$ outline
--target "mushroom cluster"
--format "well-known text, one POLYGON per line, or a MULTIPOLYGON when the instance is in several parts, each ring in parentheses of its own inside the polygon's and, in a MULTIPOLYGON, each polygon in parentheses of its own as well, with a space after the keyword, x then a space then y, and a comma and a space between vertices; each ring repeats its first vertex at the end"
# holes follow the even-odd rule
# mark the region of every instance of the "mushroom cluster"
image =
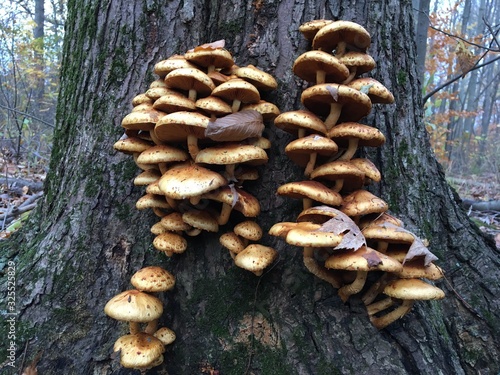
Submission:
MULTIPOLYGON (((259 227, 254 220, 260 214, 260 205, 255 197, 243 189, 244 181, 258 179, 257 167, 268 162, 267 150, 271 145, 268 139, 261 136, 267 122, 271 122, 280 112, 276 105, 261 99, 262 94, 276 88, 278 83, 271 75, 252 65, 242 67, 235 65, 231 53, 224 48, 224 40, 198 46, 182 55, 175 55, 159 62, 153 68, 158 77, 146 92, 138 95, 132 100, 133 110, 121 121, 126 133, 114 146, 116 150, 132 154, 138 167, 143 170, 134 180, 135 185, 146 186, 146 192, 135 205, 139 209, 151 208, 160 220, 150 229, 155 236, 153 243, 154 247, 168 256, 184 252, 187 248, 186 236, 195 236, 204 231, 217 233, 220 226, 228 224, 232 212, 237 211, 250 226, 259 227)), ((246 238, 232 232, 221 240, 224 246, 231 246, 230 253, 234 258, 235 264, 258 274, 275 259, 276 253, 274 249, 255 244, 246 249, 248 240, 259 241, 256 237, 246 238), (245 247, 239 249, 223 240, 229 236, 245 247)))
POLYGON ((269 234, 283 238, 289 244, 303 248, 304 263, 307 269, 336 288, 341 299, 345 302, 354 294, 361 294, 371 321, 378 329, 382 329, 408 312, 414 300, 439 299, 445 296, 440 289, 421 279, 436 280, 442 277, 442 270, 431 262, 437 259, 416 235, 403 228, 403 223, 388 213, 388 204, 368 191, 366 187, 381 180, 381 174, 369 159, 355 156, 360 147, 380 147, 385 141, 385 137, 377 128, 357 122, 370 113, 373 104, 392 104, 395 98, 386 87, 373 78, 361 76, 375 68, 375 60, 366 52, 371 42, 370 34, 360 25, 349 21, 314 20, 301 25, 299 29, 312 46, 312 50, 305 52, 296 59, 293 66, 293 73, 310 84, 302 93, 301 99, 304 109, 281 113, 274 120, 275 126, 293 135, 295 139, 286 146, 285 153, 295 163, 304 168, 305 180, 286 183, 278 188, 277 195, 303 200, 303 209, 296 221, 278 223, 271 227, 269 234))
MULTIPOLYGON (((159 220, 150 229, 154 235, 153 246, 169 257, 182 253, 188 248, 185 236, 197 236, 203 231, 219 233, 219 227, 239 220, 232 231, 220 236, 220 243, 228 249, 236 265, 259 275, 273 262, 278 254, 274 249, 257 243, 263 234, 255 219, 260 214, 260 204, 255 197, 242 188, 245 181, 258 179, 257 167, 269 161, 266 151, 271 147, 270 141, 262 136, 266 122, 271 122, 280 112, 276 105, 261 99, 261 94, 276 88, 278 83, 272 76, 252 65, 242 67, 235 65, 231 53, 224 48, 224 40, 198 46, 182 55, 175 55, 157 63, 154 68, 157 79, 151 83, 147 91, 135 96, 132 101, 133 110, 121 120, 125 133, 114 145, 115 150, 132 155, 136 165, 143 171, 134 178, 134 186, 145 186, 145 193, 136 203, 137 210, 151 209, 159 220), (240 219, 229 221, 233 211, 239 212, 240 219)), ((120 352, 122 366, 143 370, 159 365, 163 360, 164 347, 175 339, 175 334, 167 328, 157 329, 157 322, 163 311, 161 300, 152 294, 172 289, 175 280, 172 275, 158 267, 152 266, 137 272, 130 280, 136 289, 124 291, 113 298, 105 305, 105 313, 115 319, 129 322, 130 334, 118 339, 113 349, 120 352)))
POLYGON ((163 354, 166 346, 172 343, 176 337, 174 332, 166 327, 158 328, 158 321, 163 312, 163 304, 156 294, 172 290, 175 284, 175 276, 158 266, 149 266, 138 271, 131 277, 131 283, 135 288, 120 293, 107 302, 103 311, 111 318, 129 323, 129 334, 120 337, 114 344, 114 352, 118 352, 120 356, 120 362, 123 367, 144 370, 160 365, 163 361, 163 354))

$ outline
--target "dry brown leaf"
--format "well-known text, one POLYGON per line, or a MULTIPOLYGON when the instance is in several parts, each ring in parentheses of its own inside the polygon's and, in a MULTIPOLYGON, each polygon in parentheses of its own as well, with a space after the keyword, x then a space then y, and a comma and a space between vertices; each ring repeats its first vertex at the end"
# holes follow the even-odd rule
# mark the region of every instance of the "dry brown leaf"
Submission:
POLYGON ((37 368, 36 366, 40 359, 43 352, 41 351, 40 351, 33 360, 29 366, 25 367, 22 373, 22 375, 37 375, 38 373, 37 368))
POLYGON ((318 231, 335 233, 333 234, 338 235, 343 234, 343 237, 340 243, 333 249, 351 249, 356 250, 366 245, 366 241, 361 231, 354 221, 348 216, 339 210, 326 206, 320 206, 322 210, 326 210, 335 214, 336 216, 322 224, 318 231))
POLYGON ((205 136, 216 141, 241 141, 253 137, 260 137, 264 129, 263 117, 258 111, 252 110, 243 110, 217 119, 214 121, 210 121, 205 131, 205 136))
POLYGON ((203 44, 203 45, 198 46, 193 49, 188 50, 187 52, 191 52, 195 51, 211 49, 210 50, 222 48, 226 47, 225 46, 225 40, 219 40, 212 42, 203 44))
POLYGON ((326 88, 332 96, 335 101, 338 101, 338 88, 334 86, 330 85, 327 85, 326 88))
POLYGON ((382 263, 382 261, 380 257, 378 256, 377 252, 371 251, 362 255, 367 261, 369 267, 375 267, 382 263))
POLYGON ((424 244, 421 239, 415 236, 415 240, 410 247, 403 261, 403 264, 417 256, 424 256, 424 262, 425 266, 438 259, 424 244))

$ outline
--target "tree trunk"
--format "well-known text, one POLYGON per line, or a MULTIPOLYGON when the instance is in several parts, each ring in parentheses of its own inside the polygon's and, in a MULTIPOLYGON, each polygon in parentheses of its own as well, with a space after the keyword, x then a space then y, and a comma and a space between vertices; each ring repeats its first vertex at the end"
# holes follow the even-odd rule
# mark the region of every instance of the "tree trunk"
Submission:
MULTIPOLYGON (((7 311, 8 267, 15 267, 15 295, 17 315, 6 315, 15 322, 2 325, 1 337, 7 337, 14 326, 15 339, 2 341, 2 359, 15 347, 15 361, 4 363, 2 372, 16 374, 40 352, 39 374, 131 374, 110 357, 115 339, 127 332, 127 325, 105 316, 102 308, 111 297, 129 288, 129 277, 144 265, 160 265, 177 276, 176 288, 162 297, 166 308, 160 323, 175 330, 178 339, 166 350, 164 363, 149 373, 200 374, 215 370, 222 374, 386 374, 450 374, 497 373, 499 369, 500 274, 498 249, 470 223, 432 154, 422 121, 421 96, 415 64, 416 53, 409 1, 314 2, 172 1, 167 2, 93 1, 69 2, 55 142, 43 201, 23 231, 2 245, 0 264, 4 267, 1 308, 7 311), (189 239, 186 253, 168 258, 153 249, 149 228, 156 220, 150 212, 137 211, 134 204, 144 191, 131 185, 138 170, 130 157, 113 151, 113 144, 122 135, 121 120, 131 109, 131 98, 149 88, 154 63, 200 44, 224 38, 238 65, 253 64, 274 75, 280 86, 264 99, 276 103, 283 112, 299 108, 304 83, 291 73, 294 59, 310 47, 297 28, 304 22, 320 18, 352 20, 361 24, 373 35, 369 52, 378 64, 373 76, 387 86, 397 99, 395 105, 375 106, 365 123, 378 127, 386 136, 386 144, 369 155, 383 173, 383 180, 373 190, 408 227, 430 241, 430 248, 438 257, 448 279, 438 284, 448 294, 443 301, 417 303, 408 315, 379 332, 370 323, 362 303, 356 295, 343 304, 334 289, 305 270, 300 250, 266 234, 261 243, 274 247, 280 254, 274 266, 260 277, 236 267, 228 254, 219 244, 218 236, 210 233, 189 239)), ((295 220, 301 203, 274 195, 278 185, 301 178, 301 171, 285 157, 283 150, 292 137, 271 125, 264 132, 274 145, 269 151, 269 163, 259 168, 261 178, 245 187, 260 200, 262 211, 258 221, 266 231, 275 222, 295 220)))

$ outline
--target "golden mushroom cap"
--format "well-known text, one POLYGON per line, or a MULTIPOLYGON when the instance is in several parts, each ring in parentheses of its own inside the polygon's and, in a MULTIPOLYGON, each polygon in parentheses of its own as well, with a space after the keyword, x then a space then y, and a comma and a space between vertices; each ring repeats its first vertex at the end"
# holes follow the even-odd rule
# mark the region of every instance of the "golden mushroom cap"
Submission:
POLYGON ((132 290, 128 290, 120 293, 107 302, 104 308, 104 312, 113 319, 130 322, 140 322, 145 323, 159 318, 163 312, 163 304, 158 298, 146 293, 134 289, 132 290))
POLYGON ((136 272, 131 278, 131 284, 137 289, 144 292, 159 292, 171 290, 175 285, 175 277, 169 272, 158 266, 149 266, 141 269, 136 272))
POLYGON ((257 244, 251 244, 242 251, 236 255, 235 260, 235 264, 239 267, 245 269, 254 273, 258 275, 262 274, 263 270, 271 264, 275 260, 277 256, 277 252, 273 248, 257 244))
POLYGON ((140 332, 142 333, 127 335, 121 337, 115 342, 113 350, 120 353, 120 363, 123 367, 135 369, 144 370, 157 366, 163 362, 164 344, 157 338, 149 334, 140 332))

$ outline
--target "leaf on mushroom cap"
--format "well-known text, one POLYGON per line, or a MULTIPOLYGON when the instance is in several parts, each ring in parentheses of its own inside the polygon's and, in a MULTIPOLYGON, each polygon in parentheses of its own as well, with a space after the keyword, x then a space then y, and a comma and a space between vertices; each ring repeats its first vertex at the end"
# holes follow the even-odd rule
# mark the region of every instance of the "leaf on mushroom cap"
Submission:
POLYGON ((426 266, 428 265, 439 258, 433 254, 424 244, 421 239, 415 236, 415 240, 410 247, 403 261, 403 265, 407 261, 412 259, 417 256, 424 256, 424 265, 426 266))
POLYGON ((205 136, 215 141, 239 141, 253 137, 260 137, 264 129, 263 118, 259 112, 255 110, 244 110, 219 118, 214 121, 210 121, 205 131, 205 136))
POLYGON ((322 224, 318 231, 327 232, 331 232, 337 235, 343 234, 342 241, 333 249, 352 249, 356 250, 366 245, 366 241, 361 231, 354 221, 342 212, 331 207, 323 206, 336 215, 322 224))
POLYGON ((187 51, 188 52, 190 52, 200 50, 211 49, 224 48, 225 46, 225 40, 221 39, 223 40, 219 40, 212 42, 203 44, 187 51))

